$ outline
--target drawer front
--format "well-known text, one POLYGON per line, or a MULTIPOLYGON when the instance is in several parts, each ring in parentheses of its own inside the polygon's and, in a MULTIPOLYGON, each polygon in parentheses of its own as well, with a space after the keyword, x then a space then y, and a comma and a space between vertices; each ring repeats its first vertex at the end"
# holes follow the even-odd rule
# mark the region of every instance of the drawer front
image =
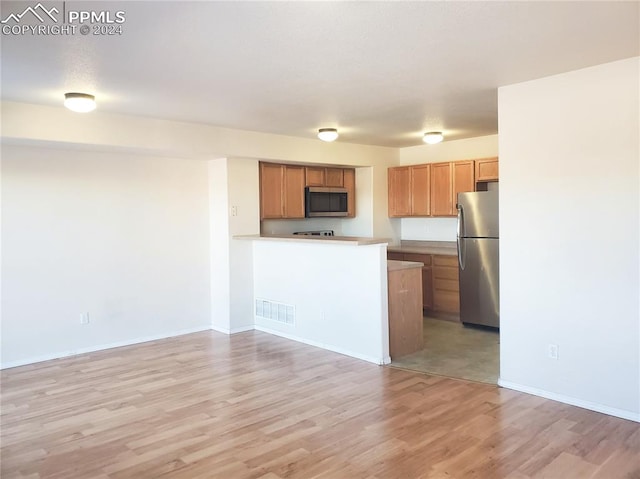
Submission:
POLYGON ((405 253, 404 254, 404 260, 407 261, 420 262, 424 264, 424 266, 430 266, 432 263, 432 258, 430 254, 405 253))
POLYGON ((433 255, 434 266, 448 266, 458 268, 458 260, 457 256, 453 255, 449 256, 443 255, 433 255))
POLYGON ((459 290, 459 284, 457 280, 445 279, 434 277, 433 282, 435 291, 439 291, 452 292, 458 294, 459 290))
POLYGON ((437 267, 437 266, 433 268, 434 278, 449 280, 455 281, 457 284, 459 277, 459 273, 457 268, 443 267, 437 267))

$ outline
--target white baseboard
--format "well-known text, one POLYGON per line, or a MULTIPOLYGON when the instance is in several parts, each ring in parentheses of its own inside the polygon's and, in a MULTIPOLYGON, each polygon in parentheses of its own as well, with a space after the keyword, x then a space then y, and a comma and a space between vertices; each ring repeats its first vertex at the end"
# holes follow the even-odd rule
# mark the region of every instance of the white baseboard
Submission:
POLYGON ((534 395, 571 405, 632 421, 640 422, 640 413, 614 408, 607 406, 552 392, 499 379, 497 384, 502 387, 534 395))
POLYGON ((243 332, 250 331, 255 329, 253 325, 248 325, 250 326, 242 326, 244 327, 230 329, 222 328, 216 326, 212 326, 211 329, 215 331, 229 335, 243 332))
POLYGON ((36 357, 7 362, 0 365, 0 369, 5 369, 57 359, 88 353, 137 344, 189 334, 204 331, 209 331, 212 329, 210 326, 185 329, 156 335, 148 336, 104 344, 64 351, 36 357))
POLYGON ((313 346, 362 360, 379 365, 388 364, 392 361, 389 356, 381 358, 372 357, 364 355, 338 347, 303 338, 290 334, 256 325, 255 329, 259 331, 264 332, 313 346))

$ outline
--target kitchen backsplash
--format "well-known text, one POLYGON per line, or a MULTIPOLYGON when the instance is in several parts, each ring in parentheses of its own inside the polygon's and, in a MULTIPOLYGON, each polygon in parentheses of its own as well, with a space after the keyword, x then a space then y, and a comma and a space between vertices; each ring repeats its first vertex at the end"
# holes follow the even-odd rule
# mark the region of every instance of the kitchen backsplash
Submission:
POLYGON ((401 218, 401 240, 434 241, 456 241, 457 218, 401 218))

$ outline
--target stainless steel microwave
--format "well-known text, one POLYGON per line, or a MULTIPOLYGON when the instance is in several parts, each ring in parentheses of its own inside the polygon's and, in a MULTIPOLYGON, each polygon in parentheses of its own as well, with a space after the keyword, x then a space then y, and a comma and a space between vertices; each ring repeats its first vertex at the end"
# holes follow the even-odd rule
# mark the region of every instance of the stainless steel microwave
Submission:
POLYGON ((344 217, 348 215, 348 193, 345 188, 331 187, 305 187, 305 217, 344 217))

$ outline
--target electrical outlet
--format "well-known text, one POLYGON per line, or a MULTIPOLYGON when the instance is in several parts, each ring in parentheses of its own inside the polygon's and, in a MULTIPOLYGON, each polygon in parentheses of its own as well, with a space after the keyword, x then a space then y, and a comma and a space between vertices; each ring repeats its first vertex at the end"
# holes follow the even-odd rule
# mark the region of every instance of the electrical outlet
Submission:
POLYGON ((548 347, 548 357, 551 359, 558 360, 559 350, 559 346, 556 344, 549 344, 548 347))
POLYGON ((231 206, 231 216, 237 216, 238 212, 237 211, 237 206, 231 206))
POLYGON ((86 325, 90 323, 89 314, 88 312, 85 312, 80 314, 80 324, 82 325, 86 325))

